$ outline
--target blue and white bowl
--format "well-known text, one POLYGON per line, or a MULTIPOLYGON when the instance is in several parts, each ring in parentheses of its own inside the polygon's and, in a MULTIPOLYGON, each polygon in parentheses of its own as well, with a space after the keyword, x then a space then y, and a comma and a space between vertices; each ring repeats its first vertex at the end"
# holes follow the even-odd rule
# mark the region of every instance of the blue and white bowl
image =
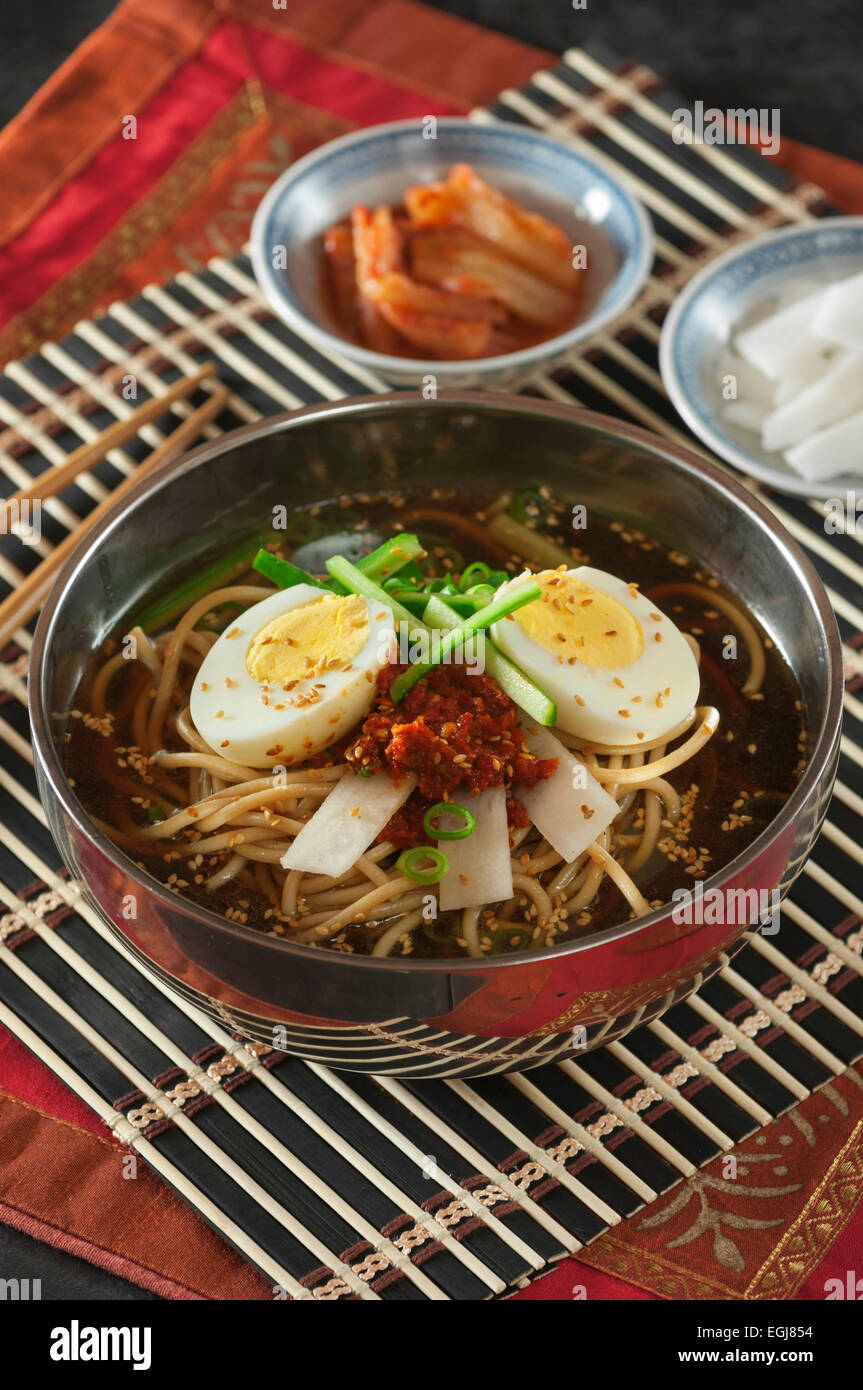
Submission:
POLYGON ((434 138, 424 138, 424 122, 407 120, 370 128, 328 143, 291 166, 271 187, 256 212, 251 231, 251 257, 258 284, 274 312, 315 348, 330 358, 345 359, 390 383, 414 386, 431 373, 441 387, 502 386, 559 362, 574 345, 591 337, 625 312, 643 287, 653 261, 652 227, 643 208, 603 164, 529 128, 510 125, 491 126, 460 118, 437 118, 434 138), (345 340, 335 329, 323 291, 320 236, 328 226, 346 216, 354 205, 399 204, 408 186, 441 179, 456 162, 468 162, 493 185, 561 226, 575 243, 587 246, 589 272, 583 318, 574 326, 544 342, 515 352, 468 362, 407 358, 378 353, 345 340))
POLYGON ((738 327, 747 322, 757 308, 779 302, 796 280, 826 285, 863 270, 863 216, 829 218, 768 233, 714 259, 691 280, 672 305, 664 323, 660 347, 660 364, 663 383, 674 405, 691 430, 720 457, 755 478, 790 494, 827 499, 842 493, 853 481, 847 474, 813 483, 794 472, 780 453, 764 450, 759 435, 730 422, 723 411, 723 360, 738 327))

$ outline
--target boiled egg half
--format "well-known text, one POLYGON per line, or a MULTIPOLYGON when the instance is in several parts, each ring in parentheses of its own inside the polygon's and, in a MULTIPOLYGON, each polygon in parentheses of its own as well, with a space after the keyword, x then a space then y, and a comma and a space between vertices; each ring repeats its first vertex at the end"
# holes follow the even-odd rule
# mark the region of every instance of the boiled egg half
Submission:
POLYGON ((338 596, 304 583, 277 593, 248 609, 219 636, 198 670, 191 696, 190 713, 197 731, 213 751, 230 760, 257 768, 303 762, 353 729, 370 711, 375 696, 377 671, 392 657, 395 639, 393 614, 388 607, 356 595, 338 596))
POLYGON ((698 697, 700 682, 697 662, 687 639, 656 605, 640 594, 637 587, 597 568, 584 566, 568 570, 545 571, 535 575, 543 595, 495 624, 490 632, 495 643, 557 704, 557 727, 581 738, 607 744, 634 746, 669 732, 692 712, 698 697))

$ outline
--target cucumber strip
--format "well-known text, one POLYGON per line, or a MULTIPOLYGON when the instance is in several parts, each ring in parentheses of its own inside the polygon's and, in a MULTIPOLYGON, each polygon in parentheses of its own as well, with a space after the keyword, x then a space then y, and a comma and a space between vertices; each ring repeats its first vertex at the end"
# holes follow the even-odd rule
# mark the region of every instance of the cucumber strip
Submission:
MULTIPOLYGON (((415 535, 400 534, 387 541, 357 562, 356 568, 371 580, 377 582, 394 574, 410 563, 417 554, 423 553, 421 544, 415 535)), ((285 590, 301 582, 342 594, 351 591, 337 581, 321 581, 294 564, 261 548, 254 558, 253 567, 285 590)))
POLYGON ((386 541, 357 562, 356 567, 368 578, 376 583, 380 583, 403 569, 406 565, 425 552, 416 534, 400 533, 386 541))
POLYGON ((305 571, 289 562, 263 549, 259 549, 253 560, 253 568, 270 579, 283 590, 302 583, 308 584, 324 590, 330 587, 305 571))
MULTIPOLYGON (((405 584, 394 583, 385 591, 420 617, 431 594, 425 591, 405 584)), ((447 602, 460 617, 468 617, 490 602, 490 596, 460 594, 454 595, 448 594, 444 596, 447 602)))
MULTIPOLYGON (((507 696, 537 723, 546 726, 555 725, 557 712, 555 703, 508 658, 494 644, 487 635, 484 645, 485 670, 495 680, 507 696)), ((427 603, 424 613, 424 621, 434 628, 453 629, 459 625, 459 617, 445 601, 437 596, 432 596, 427 603)))
POLYGON ((542 593, 539 585, 532 578, 511 584, 506 591, 471 616, 460 622, 457 627, 448 630, 436 647, 433 661, 413 663, 389 687, 392 700, 397 704, 412 687, 437 664, 445 661, 463 638, 488 627, 494 622, 528 603, 540 598, 542 593))

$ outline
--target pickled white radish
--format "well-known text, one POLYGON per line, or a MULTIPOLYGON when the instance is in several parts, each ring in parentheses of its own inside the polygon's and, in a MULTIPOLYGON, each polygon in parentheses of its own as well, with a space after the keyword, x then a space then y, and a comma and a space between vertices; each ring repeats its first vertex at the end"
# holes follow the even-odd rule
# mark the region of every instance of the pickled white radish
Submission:
POLYGON ((790 373, 780 381, 774 383, 773 405, 777 408, 795 398, 802 391, 824 378, 841 361, 841 350, 832 344, 828 347, 820 349, 816 360, 809 359, 804 364, 804 370, 798 370, 790 373))
POLYGON ((733 400, 724 403, 722 410, 723 417, 728 423, 753 433, 759 434, 768 415, 768 410, 763 406, 744 400, 733 400))
POLYGON ((812 332, 863 354, 863 271, 831 286, 823 297, 812 322, 812 332))
POLYGON ((863 356, 852 353, 840 353, 836 364, 827 374, 768 416, 763 422, 762 443, 767 450, 783 450, 799 443, 829 426, 863 408, 863 356))
POLYGON ((784 457, 791 467, 810 480, 826 479, 843 473, 863 475, 863 411, 854 415, 814 435, 785 452, 784 457))
POLYGON ((744 402, 757 406, 764 406, 769 410, 773 406, 776 383, 769 377, 737 353, 727 350, 721 356, 719 362, 719 373, 725 391, 728 378, 733 378, 734 397, 728 399, 728 404, 744 402))
MULTIPOLYGON (((471 834, 463 839, 438 841, 438 847, 447 857, 449 869, 439 883, 439 902, 441 911, 454 910, 509 900, 513 895, 511 858, 505 788, 501 784, 464 799, 464 803, 473 815, 475 823, 471 834)), ((460 829, 463 825, 462 819, 455 816, 441 817, 437 822, 439 829, 460 829)))
POLYGON ((735 347, 748 361, 775 381, 793 373, 801 373, 817 367, 820 354, 829 346, 829 341, 813 333, 812 324, 826 294, 826 290, 818 290, 739 333, 736 338, 735 347))
POLYGON ((417 777, 412 773, 396 783, 382 770, 367 778, 349 771, 343 776, 300 832, 280 861, 283 868, 337 877, 347 872, 378 836, 391 817, 416 787, 417 777))

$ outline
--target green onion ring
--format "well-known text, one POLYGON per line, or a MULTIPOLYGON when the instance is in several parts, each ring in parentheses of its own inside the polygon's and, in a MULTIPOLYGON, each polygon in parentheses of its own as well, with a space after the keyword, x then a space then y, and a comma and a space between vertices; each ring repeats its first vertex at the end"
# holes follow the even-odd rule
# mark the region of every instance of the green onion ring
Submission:
POLYGON ((455 928, 453 922, 445 917, 428 921, 423 919, 422 929, 425 936, 435 944, 446 944, 452 942, 455 928))
POLYGON ((460 578, 459 587, 463 592, 467 590, 471 582, 477 583, 478 582, 487 583, 491 574, 490 567, 483 562, 473 562, 465 569, 460 578), (472 580, 471 577, 474 570, 481 576, 481 580, 472 580))
POLYGON ((457 803, 440 802, 435 804, 426 811, 423 818, 423 827, 427 835, 436 840, 457 840, 466 838, 472 834, 475 826, 475 818, 467 808, 457 803), (455 830, 440 830, 434 823, 436 817, 443 814, 452 814, 463 817, 464 823, 462 828, 455 830))
POLYGON ((400 873, 418 883, 431 884, 439 882, 447 872, 449 868, 448 860, 442 852, 432 846, 415 846, 403 851, 396 862, 396 868, 400 873), (429 870, 421 870, 414 865, 424 859, 431 860, 434 867, 429 870))

